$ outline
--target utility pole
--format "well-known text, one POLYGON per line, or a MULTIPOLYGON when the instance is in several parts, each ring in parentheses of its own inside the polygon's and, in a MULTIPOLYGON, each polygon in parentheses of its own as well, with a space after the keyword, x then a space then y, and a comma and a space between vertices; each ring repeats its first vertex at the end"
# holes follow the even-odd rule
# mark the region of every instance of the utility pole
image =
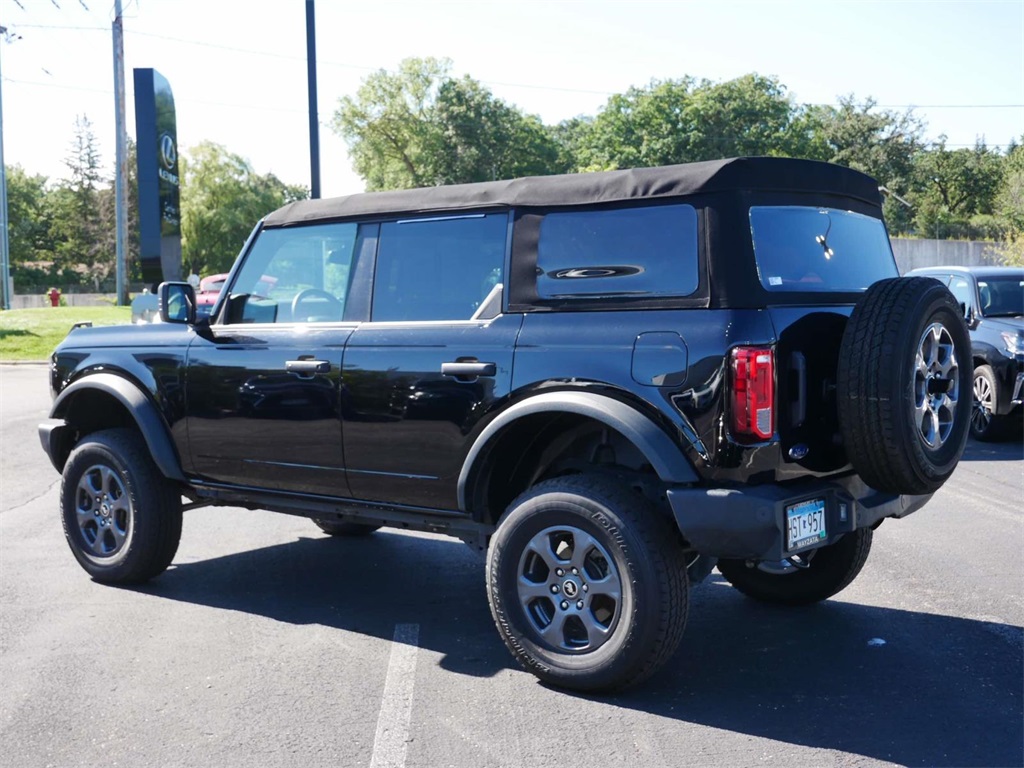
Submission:
MULTIPOLYGON (((0 93, 0 280, 2 280, 2 309, 6 310, 11 308, 11 290, 12 286, 10 278, 9 256, 8 221, 8 210, 6 172, 3 155, 3 130, 2 93, 0 93)), ((6 27, 0 26, 0 40, 4 39, 7 31, 6 27)))
POLYGON ((123 42, 122 7, 121 0, 114 0, 115 15, 112 26, 114 71, 116 150, 115 171, 114 181, 115 191, 116 247, 116 283, 117 305, 122 306, 127 304, 126 245, 127 218, 126 195, 127 172, 126 167, 127 147, 125 125, 124 47, 123 42))
POLYGON ((307 75, 308 85, 310 147, 311 179, 311 199, 320 199, 320 170, 316 67, 314 0, 306 0, 307 75))

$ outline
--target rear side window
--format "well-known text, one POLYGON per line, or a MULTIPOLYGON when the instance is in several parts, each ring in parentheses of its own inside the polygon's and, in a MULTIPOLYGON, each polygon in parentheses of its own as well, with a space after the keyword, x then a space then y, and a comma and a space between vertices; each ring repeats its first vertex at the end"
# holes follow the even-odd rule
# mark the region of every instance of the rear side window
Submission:
POLYGON ((540 299, 688 296, 696 290, 699 282, 696 210, 690 205, 675 204, 607 210, 556 212, 545 215, 540 224, 537 259, 537 292, 540 299))
POLYGON ((502 279, 509 215, 502 213, 388 222, 381 225, 373 292, 372 321, 418 321, 469 320, 502 279))
POLYGON ((769 291, 836 292, 854 292, 863 290, 880 279, 899 276, 884 224, 881 220, 854 212, 828 208, 793 206, 765 206, 750 208, 750 220, 754 251, 761 285, 769 291))

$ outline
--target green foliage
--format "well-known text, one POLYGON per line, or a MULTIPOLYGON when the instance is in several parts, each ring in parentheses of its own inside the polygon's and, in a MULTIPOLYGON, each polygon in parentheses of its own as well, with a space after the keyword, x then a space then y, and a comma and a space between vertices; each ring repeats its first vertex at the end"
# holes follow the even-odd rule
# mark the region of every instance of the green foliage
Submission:
POLYGON ((8 238, 11 273, 15 283, 34 282, 45 282, 47 274, 41 263, 50 261, 52 246, 50 235, 51 223, 50 212, 45 204, 47 178, 40 175, 29 175, 19 166, 6 166, 6 173, 8 204, 8 238))
POLYGON ((181 198, 182 220, 181 227, 183 260, 185 271, 203 275, 228 271, 255 224, 268 213, 285 204, 308 196, 305 188, 285 184, 272 174, 261 175, 256 173, 247 160, 218 144, 206 141, 191 149, 179 159, 182 179, 181 198))
POLYGON ((721 83, 687 77, 675 80, 653 81, 645 88, 632 87, 624 94, 612 96, 591 124, 566 126, 572 144, 581 149, 577 153, 577 169, 584 170, 654 166, 747 155, 803 156, 807 153, 807 136, 803 126, 794 122, 797 114, 785 89, 776 79, 750 74, 721 83))
POLYGON ((565 170, 554 134, 535 116, 526 115, 492 95, 482 84, 468 77, 452 79, 448 60, 410 58, 402 61, 396 73, 380 70, 367 77, 355 97, 343 96, 332 120, 332 129, 348 142, 354 169, 365 179, 368 190, 397 189, 507 178, 565 170))
POLYGON ((1024 266, 1024 145, 1014 144, 1005 161, 1002 184, 996 194, 994 202, 995 215, 1005 228, 1001 251, 1005 262, 1010 265, 1024 266))
MULTIPOLYGON (((909 199, 909 194, 914 188, 914 156, 923 149, 922 139, 924 126, 911 109, 901 112, 878 109, 875 100, 870 98, 861 103, 852 94, 840 98, 838 107, 818 106, 807 108, 804 120, 805 129, 812 137, 810 144, 814 150, 813 158, 850 167, 868 174, 894 193, 909 199)), ((909 230, 912 212, 894 198, 887 198, 883 209, 892 232, 904 232, 909 230)))
POLYGON ((60 276, 63 282, 77 282, 76 275, 88 275, 97 284, 111 273, 115 265, 115 254, 103 237, 103 221, 101 215, 99 186, 103 181, 95 135, 88 117, 80 116, 75 122, 74 137, 65 161, 71 176, 60 183, 47 199, 52 228, 54 272, 60 276))
POLYGON ((1001 223, 993 216, 996 196, 1002 183, 1004 158, 1000 153, 987 147, 983 141, 978 141, 974 148, 947 149, 944 135, 934 146, 914 156, 914 170, 918 190, 914 197, 915 210, 914 225, 921 234, 936 238, 955 237, 969 239, 1001 237, 1001 223))

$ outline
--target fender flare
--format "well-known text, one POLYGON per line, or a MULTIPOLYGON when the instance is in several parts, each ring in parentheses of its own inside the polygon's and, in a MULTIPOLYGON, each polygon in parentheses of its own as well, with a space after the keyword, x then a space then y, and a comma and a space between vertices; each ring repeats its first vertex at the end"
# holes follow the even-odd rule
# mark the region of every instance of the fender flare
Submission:
MULTIPOLYGON (((166 478, 184 482, 185 479, 177 453, 169 434, 166 423, 156 406, 137 385, 122 377, 111 373, 98 373, 85 376, 67 387, 57 396, 51 409, 51 418, 44 445, 53 463, 57 466, 56 454, 50 448, 59 438, 58 433, 63 429, 54 425, 54 420, 66 422, 64 418, 77 394, 89 390, 96 390, 112 397, 122 404, 135 421, 157 468, 166 478)), ((41 425, 40 434, 43 438, 43 427, 48 425, 41 425)))
POLYGON ((650 463, 661 480, 673 484, 695 483, 700 479, 680 448, 671 439, 666 432, 645 415, 629 405, 613 398, 590 392, 562 391, 537 395, 512 405, 497 415, 479 435, 467 455, 459 476, 457 490, 458 508, 467 512, 467 493, 470 480, 485 449, 510 425, 524 417, 540 413, 571 413, 592 418, 619 432, 636 446, 650 463))

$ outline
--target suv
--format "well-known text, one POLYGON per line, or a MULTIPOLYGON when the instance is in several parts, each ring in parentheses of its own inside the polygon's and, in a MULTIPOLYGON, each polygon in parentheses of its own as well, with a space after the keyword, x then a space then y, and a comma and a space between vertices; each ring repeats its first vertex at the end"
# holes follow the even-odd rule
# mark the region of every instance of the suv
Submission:
POLYGON ((305 515, 331 536, 362 536, 384 526, 449 534, 485 551, 487 591, 497 630, 518 662, 545 682, 577 690, 612 690, 647 678, 674 653, 684 629, 690 587, 717 568, 737 589, 755 599, 788 605, 822 601, 846 587, 863 567, 879 523, 917 511, 952 473, 964 449, 971 412, 971 353, 963 315, 948 289, 933 278, 899 278, 882 218, 877 182, 845 167, 792 159, 746 158, 660 168, 513 180, 295 202, 265 217, 248 240, 209 318, 196 319, 193 289, 183 282, 160 286, 162 323, 146 327, 76 328, 52 354, 52 417, 39 427, 42 444, 62 477, 61 510, 67 541, 82 567, 98 582, 139 582, 163 572, 177 551, 183 507, 233 505, 305 515))
POLYGON ((1007 267, 950 267, 917 268, 908 274, 934 277, 946 284, 962 308, 969 329, 974 367, 974 407, 970 429, 972 435, 979 440, 992 441, 1015 435, 1020 438, 1024 398, 1024 269, 1007 267))

